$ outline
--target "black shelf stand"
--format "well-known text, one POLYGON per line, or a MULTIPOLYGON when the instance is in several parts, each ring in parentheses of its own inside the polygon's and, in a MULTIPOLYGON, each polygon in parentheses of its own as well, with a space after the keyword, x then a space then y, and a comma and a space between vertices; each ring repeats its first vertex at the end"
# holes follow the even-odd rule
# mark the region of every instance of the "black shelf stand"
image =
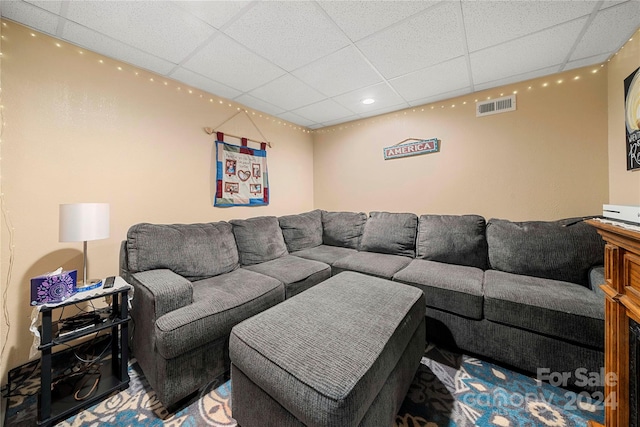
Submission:
POLYGON ((42 307, 41 312, 42 320, 40 349, 42 354, 41 359, 41 388, 38 397, 38 425, 49 426, 74 414, 100 401, 113 392, 124 390, 129 386, 128 363, 128 323, 130 319, 128 312, 128 297, 129 285, 112 291, 91 295, 86 298, 60 304, 53 307, 42 307), (55 346, 69 342, 84 336, 96 333, 110 328, 111 354, 110 363, 105 363, 100 366, 100 379, 94 393, 88 398, 81 400, 76 400, 73 394, 66 396, 60 396, 54 399, 52 395, 52 351, 55 346), (62 337, 53 337, 53 330, 52 313, 53 309, 104 297, 111 296, 111 304, 112 316, 104 322, 87 329, 62 337))

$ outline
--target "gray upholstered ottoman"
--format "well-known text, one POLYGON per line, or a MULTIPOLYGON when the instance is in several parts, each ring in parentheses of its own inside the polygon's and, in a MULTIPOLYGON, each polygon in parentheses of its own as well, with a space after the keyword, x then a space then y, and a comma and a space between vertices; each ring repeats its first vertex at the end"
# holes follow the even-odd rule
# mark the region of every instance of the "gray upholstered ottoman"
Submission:
POLYGON ((425 348, 425 299, 422 291, 414 287, 352 272, 344 272, 235 326, 230 334, 230 346, 233 416, 242 427, 261 426, 391 426, 416 372, 425 348))

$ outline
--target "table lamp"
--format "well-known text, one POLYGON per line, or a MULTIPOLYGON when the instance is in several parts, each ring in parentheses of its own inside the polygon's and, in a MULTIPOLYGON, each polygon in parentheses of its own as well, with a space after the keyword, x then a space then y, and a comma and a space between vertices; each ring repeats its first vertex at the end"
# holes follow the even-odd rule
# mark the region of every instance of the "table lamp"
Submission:
POLYGON ((78 203, 74 204, 61 204, 59 208, 59 242, 83 242, 83 283, 78 282, 76 289, 81 290, 85 287, 90 287, 101 281, 99 280, 89 280, 87 274, 87 241, 94 240, 104 239, 109 237, 109 204, 105 203, 78 203))

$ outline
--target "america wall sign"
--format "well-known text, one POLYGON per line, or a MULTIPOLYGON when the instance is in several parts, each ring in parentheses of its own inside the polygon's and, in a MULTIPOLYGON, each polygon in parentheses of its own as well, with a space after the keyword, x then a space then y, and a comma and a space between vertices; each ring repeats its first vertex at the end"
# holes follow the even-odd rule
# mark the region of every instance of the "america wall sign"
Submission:
POLYGON ((436 137, 432 139, 410 139, 414 142, 405 142, 384 148, 384 160, 425 154, 439 151, 439 141, 436 137))

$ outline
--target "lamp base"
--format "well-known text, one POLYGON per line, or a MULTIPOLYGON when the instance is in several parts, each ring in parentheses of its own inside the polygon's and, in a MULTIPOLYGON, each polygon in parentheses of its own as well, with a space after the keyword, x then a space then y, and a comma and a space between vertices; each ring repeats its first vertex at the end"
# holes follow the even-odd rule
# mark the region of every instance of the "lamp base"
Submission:
POLYGON ((101 279, 91 279, 88 281, 78 282, 76 285, 76 292, 82 292, 94 289, 99 287, 103 284, 101 279))

